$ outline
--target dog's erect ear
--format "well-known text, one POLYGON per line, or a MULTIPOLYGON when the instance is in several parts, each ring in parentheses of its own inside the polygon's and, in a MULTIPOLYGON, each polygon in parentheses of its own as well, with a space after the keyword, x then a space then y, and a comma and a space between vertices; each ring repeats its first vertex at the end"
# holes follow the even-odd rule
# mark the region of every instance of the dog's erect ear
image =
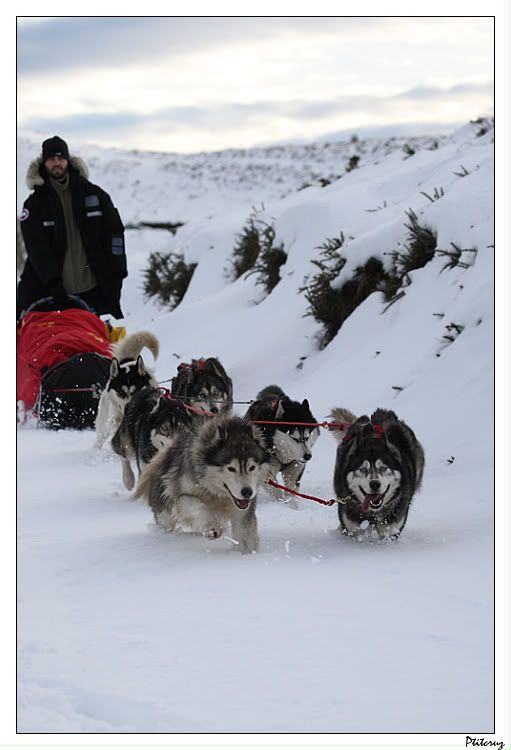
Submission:
POLYGON ((161 395, 156 399, 154 407, 152 408, 150 413, 152 414, 156 413, 160 406, 164 397, 165 396, 161 395))
POLYGON ((145 365, 143 359, 141 355, 138 355, 136 362, 137 371, 138 375, 142 376, 146 374, 146 370, 145 365))
POLYGON ((227 385, 226 392, 228 399, 232 399, 232 381, 222 364, 215 358, 207 358, 205 365, 206 370, 216 377, 225 384, 227 385))
POLYGON ((276 412, 275 414, 275 418, 276 420, 280 420, 284 414, 284 408, 283 403, 282 403, 284 399, 279 399, 276 412))
POLYGON ((119 362, 115 357, 111 360, 110 369, 110 378, 116 378, 119 373, 120 365, 119 367, 119 362))
POLYGON ((262 449, 266 452, 266 448, 264 434, 261 428, 257 425, 252 424, 247 422, 247 431, 248 433, 262 449))
POLYGON ((223 367, 220 363, 216 358, 207 358, 204 363, 204 367, 211 372, 221 378, 226 377, 226 373, 223 367))
POLYGON ((308 400, 306 399, 305 398, 302 402, 302 407, 303 407, 308 410, 310 409, 308 400))

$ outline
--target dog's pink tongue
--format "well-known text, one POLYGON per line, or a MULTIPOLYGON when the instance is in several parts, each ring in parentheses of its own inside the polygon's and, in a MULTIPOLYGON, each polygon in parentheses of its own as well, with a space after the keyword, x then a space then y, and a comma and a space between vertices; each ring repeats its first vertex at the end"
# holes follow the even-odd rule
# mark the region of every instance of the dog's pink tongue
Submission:
POLYGON ((372 502, 376 500, 379 496, 378 494, 369 494, 365 495, 364 500, 362 505, 362 509, 364 513, 367 513, 372 502))

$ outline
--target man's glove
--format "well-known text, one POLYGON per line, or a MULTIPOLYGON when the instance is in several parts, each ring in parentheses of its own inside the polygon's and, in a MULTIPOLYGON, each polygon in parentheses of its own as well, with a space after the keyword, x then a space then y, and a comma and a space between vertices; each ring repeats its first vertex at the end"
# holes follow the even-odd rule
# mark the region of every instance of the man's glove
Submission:
POLYGON ((104 312, 109 312, 114 318, 119 319, 124 317, 124 316, 120 307, 120 298, 123 281, 123 278, 119 276, 112 276, 101 285, 101 290, 107 310, 104 312))
POLYGON ((67 291, 64 287, 61 279, 54 279, 48 283, 47 288, 49 293, 53 298, 56 306, 58 310, 66 309, 69 305, 69 300, 67 291))

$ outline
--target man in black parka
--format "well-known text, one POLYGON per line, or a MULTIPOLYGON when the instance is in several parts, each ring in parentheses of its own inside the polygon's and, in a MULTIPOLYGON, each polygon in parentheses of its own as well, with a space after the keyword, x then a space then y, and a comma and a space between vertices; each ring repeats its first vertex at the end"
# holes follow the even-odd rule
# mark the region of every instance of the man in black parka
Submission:
POLYGON ((70 156, 67 144, 58 135, 43 141, 41 155, 30 164, 26 178, 27 186, 33 191, 25 202, 20 217, 20 224, 28 257, 18 285, 17 306, 17 317, 35 301, 46 296, 52 296, 58 310, 69 306, 68 294, 77 294, 99 314, 111 314, 116 320, 123 317, 120 305, 122 282, 127 275, 123 223, 108 194, 88 180, 88 168, 78 156, 70 156))

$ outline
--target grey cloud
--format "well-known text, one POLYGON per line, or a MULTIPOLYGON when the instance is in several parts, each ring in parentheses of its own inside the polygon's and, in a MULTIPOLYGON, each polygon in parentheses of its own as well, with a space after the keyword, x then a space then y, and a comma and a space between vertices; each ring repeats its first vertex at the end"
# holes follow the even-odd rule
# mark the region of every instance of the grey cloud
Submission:
POLYGON ((373 97, 355 96, 324 100, 261 101, 251 103, 227 102, 201 106, 167 107, 148 115, 127 111, 75 115, 62 118, 36 118, 23 122, 23 127, 48 133, 53 132, 84 138, 97 138, 114 133, 120 136, 143 129, 172 130, 202 130, 206 133, 212 129, 242 129, 276 117, 304 123, 304 129, 309 121, 324 121, 326 129, 332 116, 350 113, 356 113, 370 121, 370 115, 377 111, 380 118, 384 116, 397 118, 401 115, 395 106, 404 99, 415 99, 420 101, 426 118, 435 102, 449 96, 450 100, 462 99, 468 94, 476 92, 488 95, 488 107, 492 102, 492 85, 463 83, 446 90, 429 87, 416 88, 392 97, 385 96, 373 97))
POLYGON ((443 88, 428 86, 418 86, 401 93, 397 97, 398 99, 415 100, 427 100, 447 98, 462 95, 462 96, 475 94, 492 96, 493 92, 493 82, 488 81, 483 83, 463 83, 457 84, 449 88, 443 88))
POLYGON ((196 51, 213 50, 218 47, 245 39, 265 39, 295 31, 318 35, 336 30, 339 34, 366 30, 370 27, 383 25, 388 19, 356 17, 105 17, 61 17, 38 23, 19 24, 17 36, 17 59, 18 73, 26 75, 41 75, 61 69, 127 65, 163 57, 170 58, 196 51))
POLYGON ((117 134, 121 135, 148 122, 147 118, 131 112, 117 112, 113 114, 107 113, 82 114, 56 118, 32 118, 22 125, 28 129, 48 134, 53 133, 60 134, 64 138, 72 136, 84 138, 91 137, 97 137, 102 135, 117 134))

